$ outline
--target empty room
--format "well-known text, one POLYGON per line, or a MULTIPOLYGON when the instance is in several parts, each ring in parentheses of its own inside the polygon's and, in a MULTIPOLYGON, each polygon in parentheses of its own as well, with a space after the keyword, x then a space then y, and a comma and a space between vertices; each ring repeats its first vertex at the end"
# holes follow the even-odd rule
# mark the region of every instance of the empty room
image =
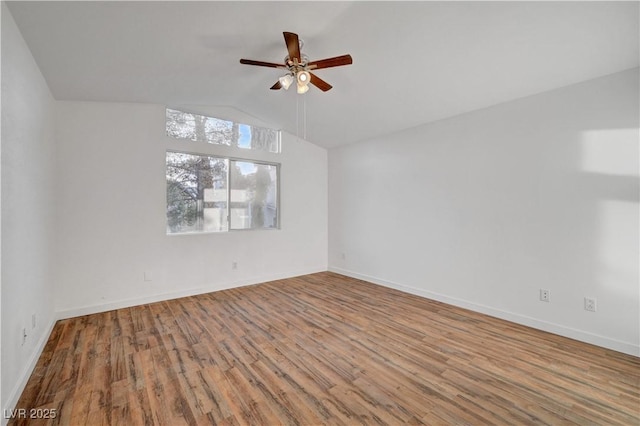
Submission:
POLYGON ((519 425, 523 424, 640 425, 640 3, 633 1, 575 2, 194 1, 8 1, 1 4, 0 277, 0 381, 1 425, 519 425))

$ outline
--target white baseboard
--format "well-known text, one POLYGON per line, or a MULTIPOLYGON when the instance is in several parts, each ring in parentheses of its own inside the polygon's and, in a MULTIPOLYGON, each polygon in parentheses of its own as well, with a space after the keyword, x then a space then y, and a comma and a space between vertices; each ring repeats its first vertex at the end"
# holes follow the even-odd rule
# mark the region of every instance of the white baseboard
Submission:
POLYGON ((15 408, 22 393, 38 361, 49 338, 56 322, 56 318, 52 318, 44 332, 42 334, 29 358, 29 359, 18 378, 18 381, 15 385, 10 394, 5 407, 3 407, 0 424, 3 426, 8 423, 9 419, 5 417, 5 409, 8 410, 15 408))
POLYGON ((329 271, 354 278, 359 279, 408 293, 467 309, 494 317, 573 339, 634 356, 640 357, 640 347, 631 343, 621 341, 564 326, 540 320, 519 314, 498 309, 468 301, 451 297, 385 280, 337 267, 330 266, 329 271))
POLYGON ((202 294, 251 285, 303 275, 327 271, 326 266, 300 270, 294 270, 273 274, 262 275, 243 280, 222 284, 216 284, 208 286, 188 289, 172 292, 157 294, 139 298, 127 299, 106 303, 87 306, 59 311, 55 313, 56 320, 71 318, 86 315, 103 312, 135 306, 202 294))

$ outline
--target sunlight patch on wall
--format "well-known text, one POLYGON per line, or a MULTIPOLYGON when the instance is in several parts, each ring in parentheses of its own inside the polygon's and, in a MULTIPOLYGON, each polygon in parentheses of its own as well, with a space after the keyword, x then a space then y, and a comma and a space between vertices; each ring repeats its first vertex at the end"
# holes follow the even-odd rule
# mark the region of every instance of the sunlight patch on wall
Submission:
POLYGON ((640 255, 638 243, 639 239, 639 221, 640 207, 637 202, 613 200, 602 200, 598 206, 598 217, 599 221, 597 245, 598 256, 597 261, 596 278, 598 282, 609 290, 628 293, 629 296, 638 297, 638 288, 639 270, 638 259, 640 255))
POLYGON ((640 176, 639 169, 639 156, 640 150, 639 133, 639 129, 627 128, 629 129, 603 129, 591 130, 583 132, 582 141, 582 159, 581 163, 583 171, 608 175, 629 176, 640 176))

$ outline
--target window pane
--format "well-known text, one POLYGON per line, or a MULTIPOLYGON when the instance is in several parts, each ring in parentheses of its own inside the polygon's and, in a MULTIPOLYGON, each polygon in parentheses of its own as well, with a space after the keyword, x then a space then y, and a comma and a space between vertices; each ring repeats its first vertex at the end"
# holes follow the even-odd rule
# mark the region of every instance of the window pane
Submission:
POLYGON ((167 202, 167 233, 210 232, 228 231, 227 210, 227 182, 228 160, 220 158, 172 152, 167 152, 166 156, 167 202))
POLYGON ((238 123, 221 119, 169 109, 166 109, 166 131, 168 136, 181 139, 186 139, 214 144, 232 146, 240 148, 266 151, 276 153, 280 153, 280 131, 272 129, 238 123))
POLYGON ((231 161, 230 168, 231 193, 230 198, 230 215, 231 229, 255 229, 278 228, 277 205, 277 188, 278 170, 276 165, 259 164, 243 161, 231 161))

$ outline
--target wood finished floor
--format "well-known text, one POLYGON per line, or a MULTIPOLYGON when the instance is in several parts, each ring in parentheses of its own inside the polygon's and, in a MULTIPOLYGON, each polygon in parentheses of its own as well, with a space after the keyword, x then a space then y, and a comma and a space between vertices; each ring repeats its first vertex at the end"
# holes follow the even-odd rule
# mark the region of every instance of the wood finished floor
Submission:
POLYGON ((122 425, 221 425, 420 424, 563 424, 640 425, 640 359, 539 331, 329 272, 58 321, 18 404, 18 408, 56 408, 58 417, 53 420, 13 420, 9 424, 122 425))

